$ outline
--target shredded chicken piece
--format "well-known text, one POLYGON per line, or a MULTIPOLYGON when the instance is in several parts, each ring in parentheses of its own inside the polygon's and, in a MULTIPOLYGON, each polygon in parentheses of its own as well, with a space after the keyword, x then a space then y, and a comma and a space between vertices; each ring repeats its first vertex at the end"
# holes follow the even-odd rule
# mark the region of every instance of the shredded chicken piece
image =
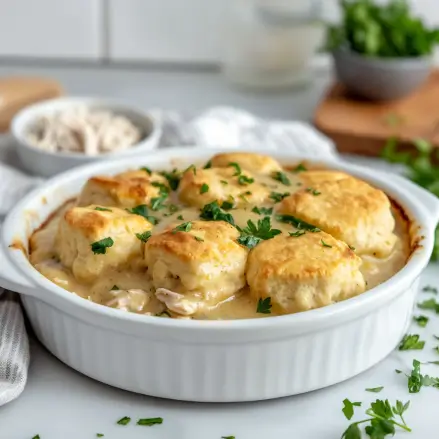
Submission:
MULTIPOLYGON (((136 312, 140 312, 149 302, 151 298, 150 294, 144 290, 138 289, 131 289, 127 290, 111 290, 110 293, 115 297, 105 305, 126 311, 136 312)), ((150 315, 152 313, 145 313, 150 315)))
POLYGON ((183 295, 164 288, 157 288, 155 294, 157 299, 166 305, 168 309, 178 314, 185 316, 189 316, 195 313, 198 309, 198 304, 190 301, 183 295))
POLYGON ((120 151, 128 148, 140 141, 142 137, 142 130, 125 117, 106 110, 92 109, 86 106, 75 106, 75 107, 39 117, 27 134, 27 141, 36 147, 49 152, 58 152, 81 153, 89 156, 93 156, 110 152, 120 151))

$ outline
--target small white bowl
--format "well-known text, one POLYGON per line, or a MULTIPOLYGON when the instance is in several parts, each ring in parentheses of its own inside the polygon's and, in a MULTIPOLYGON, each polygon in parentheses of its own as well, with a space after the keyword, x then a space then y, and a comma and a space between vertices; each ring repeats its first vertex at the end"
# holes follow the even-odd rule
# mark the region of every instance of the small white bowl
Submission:
POLYGON ((92 162, 136 155, 155 149, 158 145, 162 133, 161 124, 152 114, 122 103, 108 99, 76 97, 67 97, 48 100, 29 106, 20 111, 12 120, 11 131, 16 141, 18 154, 24 167, 33 174, 45 177, 49 177, 72 168, 92 162), (145 136, 141 141, 122 151, 91 156, 80 153, 47 152, 33 145, 27 140, 26 136, 31 126, 39 116, 50 114, 61 110, 84 105, 91 108, 105 109, 126 117, 143 130, 145 136))

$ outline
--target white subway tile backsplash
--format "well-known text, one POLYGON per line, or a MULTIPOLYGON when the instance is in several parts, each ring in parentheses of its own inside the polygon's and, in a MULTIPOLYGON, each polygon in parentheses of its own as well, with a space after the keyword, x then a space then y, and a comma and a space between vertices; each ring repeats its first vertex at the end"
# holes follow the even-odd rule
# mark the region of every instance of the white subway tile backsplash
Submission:
POLYGON ((51 0, 2 0, 0 12, 0 56, 9 56, 75 59, 97 59, 102 56, 103 41, 102 10, 102 0, 75 0, 71 1, 51 0))

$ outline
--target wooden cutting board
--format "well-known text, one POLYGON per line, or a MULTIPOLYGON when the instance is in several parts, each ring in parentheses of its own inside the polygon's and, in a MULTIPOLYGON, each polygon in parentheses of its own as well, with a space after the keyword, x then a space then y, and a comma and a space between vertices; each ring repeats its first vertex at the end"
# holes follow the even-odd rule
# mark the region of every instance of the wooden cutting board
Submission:
POLYGON ((11 120, 16 113, 26 106, 40 101, 57 97, 63 94, 63 90, 61 86, 58 82, 51 79, 32 77, 5 77, 0 79, 0 132, 8 131, 11 120))
POLYGON ((335 142, 340 152, 351 153, 372 156, 378 156, 388 137, 398 137, 405 148, 411 147, 411 140, 418 138, 425 138, 439 148, 439 70, 435 70, 426 83, 411 96, 398 101, 379 103, 356 99, 348 95, 344 87, 340 84, 333 85, 317 109, 314 120, 315 126, 335 142))

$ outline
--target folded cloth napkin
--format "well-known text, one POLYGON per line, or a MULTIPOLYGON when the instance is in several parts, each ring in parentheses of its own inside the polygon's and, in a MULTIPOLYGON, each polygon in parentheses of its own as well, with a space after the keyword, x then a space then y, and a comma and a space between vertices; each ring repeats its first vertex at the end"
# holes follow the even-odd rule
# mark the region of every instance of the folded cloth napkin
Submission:
MULTIPOLYGON (((260 119, 246 112, 232 108, 218 107, 209 110, 198 116, 191 116, 169 111, 153 110, 163 126, 163 135, 159 147, 194 145, 201 145, 207 148, 220 147, 234 149, 241 147, 250 147, 256 150, 260 149, 285 150, 310 157, 334 157, 336 152, 332 142, 308 125, 301 122, 269 121, 260 119)), ((10 292, 1 293, 0 287, 0 406, 16 398, 23 390, 26 382, 29 359, 29 347, 22 314, 17 295, 10 292)), ((41 179, 30 177, 21 171, 13 153, 13 142, 4 138, 0 145, 0 218, 6 214, 22 196, 32 188, 41 183, 41 179)))

